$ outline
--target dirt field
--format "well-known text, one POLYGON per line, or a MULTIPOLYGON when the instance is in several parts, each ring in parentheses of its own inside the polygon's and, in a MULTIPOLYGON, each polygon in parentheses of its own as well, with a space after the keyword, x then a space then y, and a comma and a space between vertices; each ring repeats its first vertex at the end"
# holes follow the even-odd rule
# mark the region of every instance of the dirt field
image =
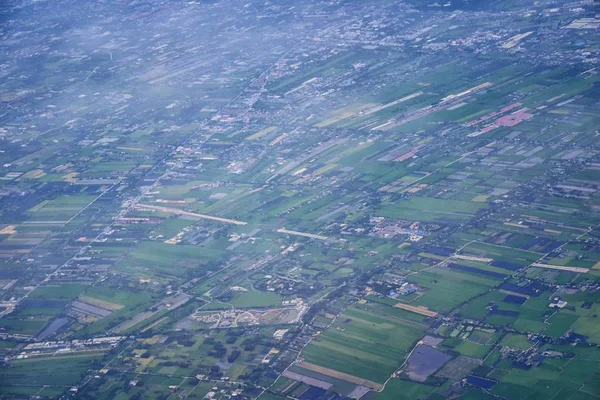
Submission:
POLYGON ((328 382, 323 381, 313 378, 309 377, 293 372, 289 371, 285 371, 282 375, 285 377, 292 379, 296 381, 302 382, 307 384, 313 386, 327 390, 331 388, 332 384, 328 382))
POLYGON ((207 219, 216 221, 226 223, 237 225, 247 225, 247 223, 245 222, 224 218, 195 213, 173 208, 158 206, 139 204, 134 207, 137 209, 149 210, 153 210, 172 214, 179 215, 189 216, 203 219, 207 219))
POLYGON ((351 375, 340 372, 327 368, 326 368, 302 361, 297 364, 299 367, 314 371, 325 375, 363 386, 379 391, 383 389, 383 385, 372 381, 367 380, 351 375))
POLYGON ((420 306, 413 306, 403 303, 397 303, 394 307, 402 309, 416 313, 422 315, 429 317, 433 317, 437 316, 438 313, 434 311, 430 310, 426 307, 420 306))
POLYGON ((564 266, 560 266, 547 264, 537 263, 533 263, 531 266, 539 268, 552 269, 553 269, 572 272, 579 273, 585 273, 589 272, 589 268, 578 267, 564 266))
POLYGON ((83 295, 84 296, 80 296, 80 300, 83 302, 99 307, 109 310, 114 311, 122 309, 124 306, 120 304, 114 303, 99 299, 83 295))

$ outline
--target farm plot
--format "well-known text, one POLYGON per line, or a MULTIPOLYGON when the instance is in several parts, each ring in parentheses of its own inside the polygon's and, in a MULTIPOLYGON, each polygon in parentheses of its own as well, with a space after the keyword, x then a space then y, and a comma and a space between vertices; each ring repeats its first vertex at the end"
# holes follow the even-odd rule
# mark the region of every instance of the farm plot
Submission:
POLYGON ((500 281, 490 277, 466 273, 444 268, 437 268, 432 270, 420 272, 417 274, 410 276, 409 280, 418 284, 418 285, 428 289, 426 293, 413 301, 409 304, 416 306, 423 306, 435 311, 444 312, 448 312, 458 305, 488 290, 500 281))
POLYGON ((75 196, 64 195, 39 205, 42 207, 35 207, 31 209, 32 215, 27 223, 62 224, 67 222, 73 217, 94 200, 97 196, 89 195, 84 195, 80 194, 75 196))
POLYGON ((306 362, 356 377, 379 383, 384 382, 401 364, 414 343, 424 331, 422 327, 401 322, 393 318, 391 313, 386 313, 386 306, 368 305, 353 306, 340 315, 334 324, 325 332, 317 337, 306 347, 303 355, 306 362))
POLYGON ((191 268, 197 268, 217 258, 220 254, 218 250, 191 246, 181 245, 173 245, 157 242, 142 242, 131 254, 129 258, 117 264, 116 268, 123 272, 131 273, 146 277, 163 276, 171 277, 181 276, 191 268))
POLYGON ((481 203, 419 197, 397 202, 393 205, 382 208, 380 212, 381 216, 411 220, 445 222, 456 223, 471 217, 479 210, 485 208, 485 204, 481 203))

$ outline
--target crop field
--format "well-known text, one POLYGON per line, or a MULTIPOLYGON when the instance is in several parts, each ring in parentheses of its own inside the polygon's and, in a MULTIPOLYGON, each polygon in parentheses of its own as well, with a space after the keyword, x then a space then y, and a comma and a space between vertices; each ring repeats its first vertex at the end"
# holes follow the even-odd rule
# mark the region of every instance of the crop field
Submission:
POLYGON ((600 81, 597 2, 431 0, 304 2, 193 1, 89 2, 84 8, 74 0, 4 2, 0 12, 9 15, 0 83, 0 337, 0 398, 170 399, 425 400, 580 400, 600 397, 600 207, 600 81))
POLYGON ((118 176, 122 175, 126 173, 135 166, 135 163, 127 161, 107 161, 95 164, 90 168, 86 171, 86 176, 93 177, 118 176))
POLYGON ((519 208, 515 208, 509 211, 514 214, 519 214, 524 218, 540 223, 546 223, 549 229, 553 225, 554 225, 566 230, 575 230, 580 232, 589 227, 590 223, 594 224, 597 219, 586 219, 584 220, 576 218, 575 219, 571 213, 558 213, 548 209, 519 208))
POLYGON ((50 321, 50 317, 45 315, 41 316, 13 316, 0 320, 0 328, 2 328, 6 331, 14 334, 35 335, 40 332, 45 325, 50 321))
POLYGON ((417 219, 423 221, 441 221, 458 222, 474 215, 476 212, 485 207, 481 203, 445 200, 430 198, 410 198, 412 199, 397 202, 392 206, 383 207, 380 212, 380 215, 392 218, 417 219))
POLYGON ((522 399, 529 398, 534 395, 551 397, 558 395, 562 398, 587 398, 598 395, 598 389, 596 380, 599 370, 596 362, 592 361, 573 359, 575 360, 549 360, 543 363, 540 367, 529 370, 514 369, 504 376, 499 384, 493 389, 492 393, 513 399, 522 399), (570 368, 563 368, 568 361, 570 368))
POLYGON ((466 273, 443 268, 437 268, 427 271, 422 271, 412 276, 408 279, 428 289, 427 292, 410 303, 411 305, 424 306, 434 311, 440 311, 445 312, 450 310, 459 304, 473 297, 486 291, 491 287, 498 283, 498 280, 489 277, 466 273))
POLYGON ((74 196, 62 196, 39 205, 32 209, 32 215, 30 219, 32 223, 50 222, 61 223, 65 223, 68 221, 86 206, 92 202, 97 196, 83 194, 79 194, 74 196))
POLYGON ((376 396, 376 400, 397 400, 398 393, 402 393, 408 398, 416 400, 423 400, 427 399, 435 392, 436 388, 426 385, 400 379, 391 379, 384 390, 376 396))
POLYGON ((510 247, 494 245, 492 244, 478 242, 474 242, 463 248, 462 253, 465 254, 470 254, 478 256, 490 258, 496 261, 503 261, 526 266, 538 260, 543 255, 540 253, 526 251, 510 247))
MULTIPOLYGON (((348 395, 355 389, 357 385, 353 383, 314 371, 309 369, 303 368, 298 365, 293 365, 289 370, 302 376, 311 378, 316 379, 320 381, 325 382, 331 385, 330 390, 343 395, 348 395)), ((282 391, 279 392, 283 393, 282 391)))
POLYGON ((43 396, 53 398, 60 396, 67 388, 55 387, 48 387, 40 389, 39 387, 35 386, 10 386, 0 386, 0 394, 9 398, 29 397, 37 395, 38 396, 43 396))
POLYGON ((476 343, 469 341, 463 341, 453 347, 453 350, 459 353, 464 356, 475 358, 483 358, 494 348, 490 345, 484 345, 476 343))
POLYGON ((263 292, 252 290, 252 291, 236 293, 233 298, 228 302, 236 308, 265 307, 276 306, 281 305, 282 297, 275 293, 269 292, 263 292))
POLYGON ((74 299, 83 291, 86 286, 81 284, 65 284, 57 285, 47 284, 42 286, 41 286, 31 293, 29 298, 34 299, 74 299))
POLYGON ((107 287, 89 287, 79 299, 90 304, 98 306, 111 311, 110 315, 92 322, 89 326, 83 327, 79 334, 97 334, 103 332, 132 317, 145 309, 152 304, 153 294, 143 290, 129 291, 107 287))
MULTIPOLYGON (((518 304, 514 304, 506 301, 508 295, 496 290, 490 292, 476 298, 469 302, 466 306, 461 309, 461 315, 466 317, 475 319, 484 318, 488 313, 487 307, 491 304, 495 304, 497 308, 503 310, 518 311, 525 307, 518 304)), ((528 301, 526 297, 521 297, 522 300, 528 301)), ((543 307, 548 306, 545 303, 543 307)))
POLYGON ((316 337, 305 349, 303 355, 305 360, 310 363, 315 364, 351 375, 376 382, 384 382, 395 369, 399 367, 413 344, 423 332, 422 328, 395 320, 387 314, 385 306, 368 305, 353 306, 340 315, 332 327, 322 334, 316 337))
POLYGON ((506 346, 517 349, 525 350, 529 349, 532 345, 527 339, 524 335, 514 334, 508 334, 502 338, 501 344, 502 346, 506 346))
POLYGON ((200 268, 214 259, 220 254, 218 250, 181 245, 174 245, 163 243, 142 242, 131 254, 129 258, 124 260, 116 266, 122 271, 145 276, 158 276, 167 278, 184 274, 189 269, 200 268))
POLYGON ((65 308, 71 300, 75 299, 79 294, 85 290, 86 286, 79 284, 70 284, 58 285, 46 284, 31 292, 27 300, 20 305, 15 312, 6 318, 0 319, 0 328, 3 328, 6 332, 27 335, 37 335, 53 318, 58 316, 63 313, 65 308))
POLYGON ((92 362, 101 358, 102 354, 82 354, 63 356, 55 356, 43 359, 37 358, 11 361, 11 368, 0 371, 0 380, 16 385, 23 384, 58 386, 62 386, 66 388, 80 379, 82 375, 85 375, 92 362))
POLYGON ((287 397, 276 395, 271 393, 265 392, 258 398, 261 400, 283 400, 287 397))

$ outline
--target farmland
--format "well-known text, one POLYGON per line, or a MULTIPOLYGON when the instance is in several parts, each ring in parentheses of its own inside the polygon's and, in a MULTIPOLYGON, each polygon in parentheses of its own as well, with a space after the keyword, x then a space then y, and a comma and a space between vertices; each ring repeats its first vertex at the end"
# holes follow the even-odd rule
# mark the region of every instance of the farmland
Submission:
POLYGON ((179 2, 85 2, 3 1, 3 58, 0 77, 0 398, 39 398, 272 400, 403 399, 580 399, 600 396, 598 385, 600 288, 600 178, 598 10, 597 2, 372 0, 367 2, 252 2, 235 0, 179 2))
POLYGON ((327 331, 316 337, 304 351, 304 358, 308 362, 375 382, 384 382, 388 377, 399 365, 413 344, 420 336, 422 329, 389 318, 384 307, 372 305, 367 307, 361 306, 351 307, 339 316, 335 324, 327 331))

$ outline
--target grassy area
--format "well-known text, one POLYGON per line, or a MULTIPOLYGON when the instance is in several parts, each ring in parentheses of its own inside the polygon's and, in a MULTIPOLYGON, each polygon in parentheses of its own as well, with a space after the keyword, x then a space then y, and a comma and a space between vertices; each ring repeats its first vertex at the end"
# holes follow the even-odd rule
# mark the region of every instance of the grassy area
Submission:
POLYGON ((78 297, 83 291, 86 286, 79 284, 59 284, 55 285, 51 284, 46 284, 48 285, 41 286, 35 290, 30 294, 29 299, 74 299, 78 297))
POLYGON ((120 271, 137 275, 141 277, 155 277, 159 278, 170 279, 184 275, 189 269, 202 269, 202 266, 215 260, 222 254, 220 249, 214 247, 208 248, 196 246, 168 244, 161 242, 154 242, 146 241, 141 243, 133 250, 128 258, 121 261, 116 267, 120 271))
POLYGON ((436 388, 431 386, 401 379, 391 379, 388 383, 383 391, 377 394, 375 398, 377 400, 398 400, 402 399, 411 400, 424 400, 429 399, 431 394, 435 392, 436 388))
POLYGON ((0 369, 0 381, 7 382, 16 385, 22 384, 35 385, 60 385, 64 386, 73 384, 81 378, 87 371, 93 361, 102 357, 102 354, 91 354, 87 353, 80 355, 56 356, 49 358, 37 358, 21 360, 14 360, 9 363, 9 367, 0 369))
POLYGON ((420 197, 412 197, 381 208, 378 214, 385 217, 423 221, 442 221, 457 222, 468 218, 472 216, 479 210, 485 208, 485 204, 481 203, 420 197))
POLYGON ((154 301, 154 295, 147 291, 138 290, 132 291, 127 291, 105 287, 92 287, 85 292, 85 296, 93 299, 97 299, 101 302, 106 302, 109 304, 99 303, 106 307, 111 304, 114 310, 110 315, 94 322, 77 333, 79 335, 88 335, 97 334, 108 331, 109 329, 141 312, 146 310, 154 301), (124 306, 119 309, 118 306, 124 306))
POLYGON ((518 334, 509 333, 502 338, 501 345, 503 346, 507 346, 515 349, 519 349, 524 350, 528 349, 533 345, 527 340, 526 336, 518 334))
POLYGON ((461 253, 473 255, 482 257, 491 258, 497 261, 504 261, 525 266, 537 261, 543 254, 518 249, 510 247, 501 246, 485 243, 475 242, 470 244, 461 251, 461 253))
POLYGON ((282 297, 276 293, 270 292, 263 292, 252 290, 246 292, 237 292, 234 297, 228 302, 237 308, 249 308, 256 307, 258 308, 263 307, 280 306, 282 301, 282 297))
POLYGON ((414 282, 428 289, 426 293, 414 301, 409 304, 414 305, 418 305, 425 306, 435 311, 448 312, 458 305, 488 290, 499 281, 490 278, 477 275, 459 272, 454 270, 437 268, 436 269, 422 272, 410 276, 409 280, 414 282))
POLYGON ((9 316, 4 318, 0 319, 0 328, 4 328, 8 332, 15 334, 34 335, 41 331, 44 326, 48 323, 49 317, 27 317, 27 319, 16 317, 9 316))

